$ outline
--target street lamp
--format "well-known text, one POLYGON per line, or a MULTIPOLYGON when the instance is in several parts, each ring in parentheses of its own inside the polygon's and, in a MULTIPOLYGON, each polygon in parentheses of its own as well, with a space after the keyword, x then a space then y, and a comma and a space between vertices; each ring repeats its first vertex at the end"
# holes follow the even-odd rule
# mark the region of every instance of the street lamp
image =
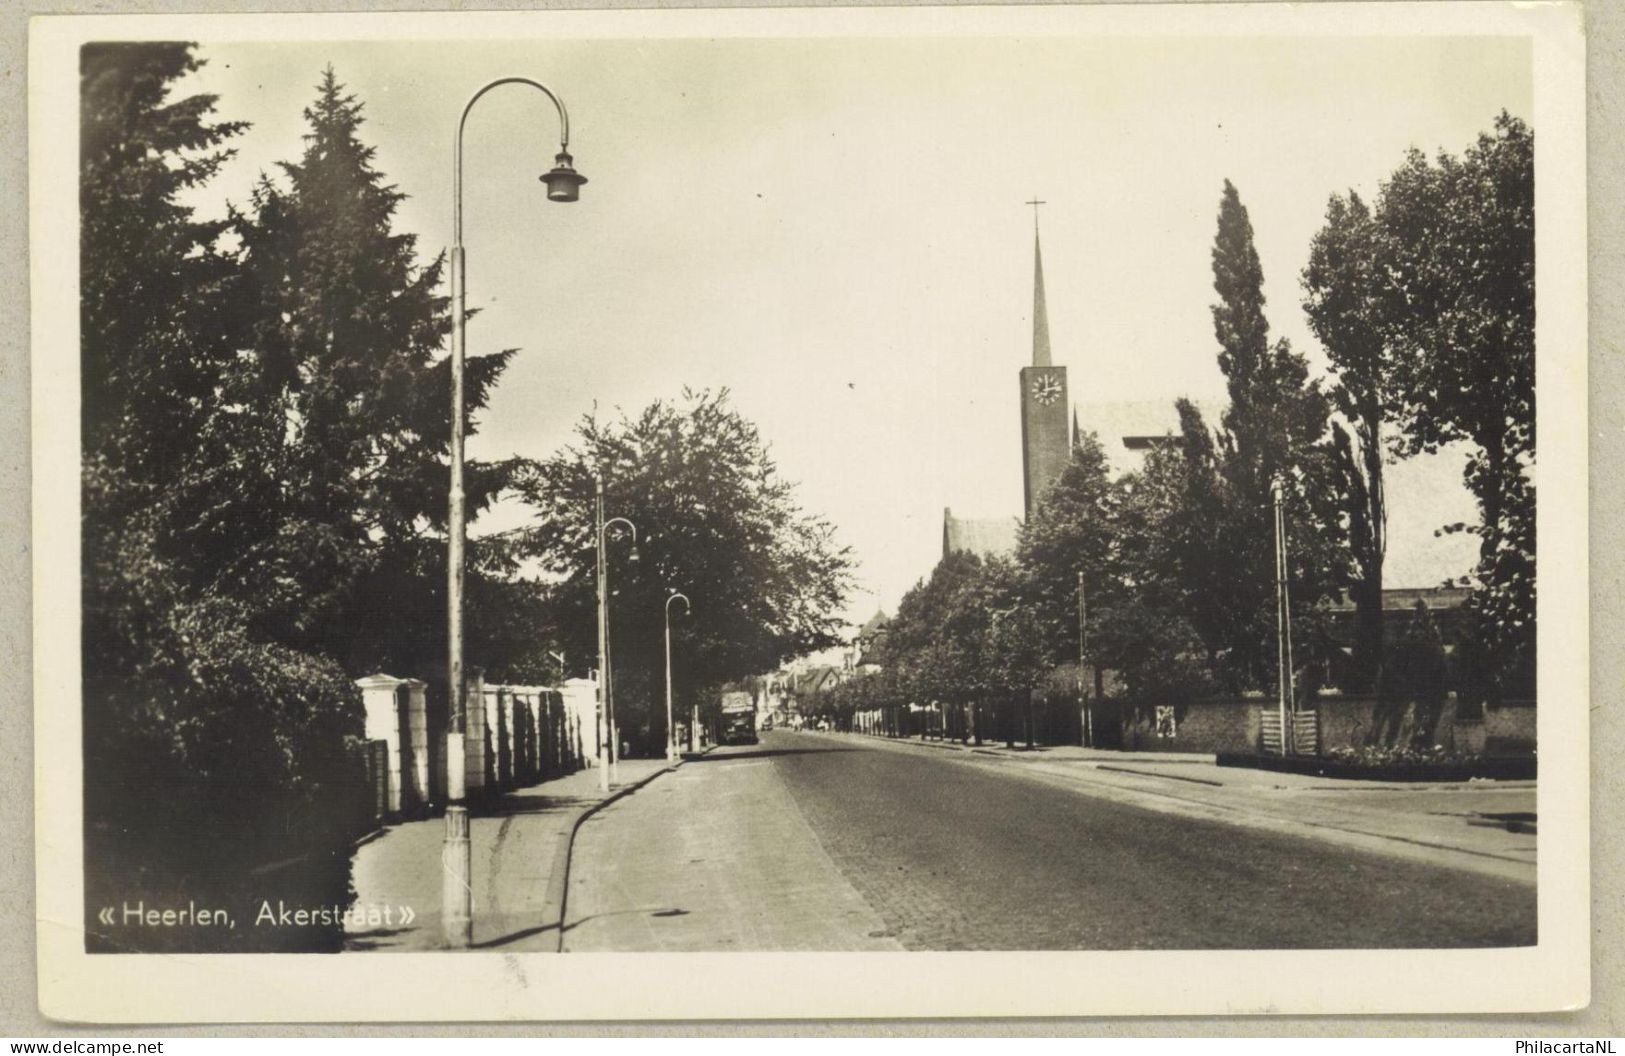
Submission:
POLYGON ((608 792, 612 778, 611 769, 618 761, 618 742, 613 710, 613 699, 609 691, 610 675, 608 652, 608 571, 606 557, 606 533, 611 526, 620 525, 630 532, 634 545, 637 539, 636 526, 623 516, 605 520, 603 481, 595 478, 595 519, 598 621, 599 677, 597 686, 600 719, 602 727, 597 741, 600 791, 608 792), (608 742, 608 752, 606 756, 606 738, 608 742))
POLYGON ((674 592, 665 601, 665 667, 666 689, 667 747, 667 762, 675 762, 677 755, 676 737, 673 718, 673 702, 671 664, 671 630, 670 619, 672 602, 680 599, 684 603, 685 613, 691 613, 691 605, 689 599, 682 593, 674 592))
POLYGON ((442 913, 446 942, 453 947, 468 947, 472 939, 471 856, 467 810, 459 802, 466 798, 466 712, 463 673, 463 606, 466 533, 464 483, 464 371, 466 355, 466 260, 463 242, 463 142, 467 119, 475 103, 488 92, 503 84, 525 84, 541 91, 555 105, 560 121, 560 148, 553 170, 541 177, 551 201, 574 202, 585 179, 574 171, 568 150, 569 128, 567 111, 558 96, 541 83, 524 77, 503 77, 487 83, 471 96, 460 113, 455 140, 453 176, 453 241, 450 276, 452 301, 450 482, 448 520, 448 648, 449 718, 446 745, 448 806, 446 816, 442 913))
POLYGON ((1092 714, 1085 688, 1085 668, 1087 660, 1087 605, 1085 588, 1086 584, 1084 571, 1079 570, 1077 574, 1079 657, 1077 680, 1080 706, 1080 741, 1084 747, 1093 747, 1092 714))
POLYGON ((465 758, 463 740, 466 733, 466 713, 463 677, 463 611, 466 533, 464 482, 464 378, 466 355, 466 256, 463 244, 463 143, 467 119, 475 103, 494 88, 507 84, 525 84, 542 92, 556 107, 560 124, 560 151, 555 157, 555 168, 540 178, 547 186, 548 199, 559 202, 576 202, 580 185, 587 181, 574 170, 568 150, 569 120, 563 101, 542 83, 523 77, 502 77, 489 82, 472 94, 461 112, 455 140, 453 183, 453 246, 451 251, 452 337, 450 368, 452 385, 448 535, 448 668, 450 717, 447 746, 448 797, 453 803, 466 797, 465 758))
POLYGON ((1294 754, 1294 732, 1291 727, 1296 718, 1290 618, 1291 614, 1289 588, 1289 559, 1284 506, 1284 481, 1278 477, 1272 482, 1276 582, 1278 674, 1278 711, 1281 734, 1282 756, 1294 754))

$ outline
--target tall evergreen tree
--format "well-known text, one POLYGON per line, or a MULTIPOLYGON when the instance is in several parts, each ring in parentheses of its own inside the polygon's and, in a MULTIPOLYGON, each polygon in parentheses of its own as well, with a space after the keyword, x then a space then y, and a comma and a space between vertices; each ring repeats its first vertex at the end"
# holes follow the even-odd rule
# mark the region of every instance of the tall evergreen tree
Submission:
MULTIPOLYGON (((81 254, 84 481, 84 716, 87 903, 181 891, 203 903, 245 906, 242 884, 251 865, 279 855, 324 855, 353 835, 344 808, 353 736, 361 733, 355 688, 332 663, 259 638, 247 630, 256 601, 219 588, 220 543, 259 514, 253 466, 257 452, 228 393, 238 367, 236 262, 216 246, 222 225, 197 222, 179 196, 210 178, 227 155, 220 145, 243 126, 209 123, 213 97, 172 98, 174 84, 200 65, 188 44, 88 44, 82 52, 81 254)), ((142 948, 210 946, 229 949, 290 943, 312 949, 333 938, 295 929, 281 935, 183 931, 142 937, 142 948)), ((317 867, 301 875, 313 886, 289 894, 315 904, 344 896, 343 858, 334 872, 317 867)), ((87 943, 102 949, 109 940, 90 922, 87 943)))
POLYGON ((207 474, 197 440, 207 427, 220 377, 232 358, 228 302, 234 279, 233 261, 216 246, 223 224, 198 221, 180 195, 208 181, 232 153, 223 145, 247 126, 210 122, 215 96, 171 97, 172 84, 202 66, 189 43, 90 43, 81 51, 81 417, 84 466, 84 638, 87 675, 130 673, 151 659, 157 629, 174 605, 173 593, 191 581, 187 540, 215 502, 194 484, 207 474))
MULTIPOLYGON (((286 186, 263 176, 252 194, 252 212, 235 217, 246 266, 247 366, 238 377, 237 401, 258 423, 264 469, 275 490, 254 546, 239 549, 230 567, 237 589, 262 598, 263 628, 280 639, 326 650, 357 668, 394 664, 396 670, 422 669, 443 636, 440 587, 445 545, 426 533, 443 524, 450 422, 448 367, 439 353, 450 329, 440 256, 420 267, 414 235, 394 230, 395 213, 404 196, 376 169, 376 151, 360 139, 363 107, 327 69, 305 114, 309 127, 301 160, 280 165, 286 186), (403 608, 379 605, 390 598, 403 608)), ((483 405, 512 351, 468 358, 467 414, 483 405)), ((477 513, 505 482, 508 466, 474 466, 468 472, 469 508, 477 513)))
POLYGON ((1263 276, 1247 211, 1233 185, 1225 181, 1212 257, 1218 303, 1213 306, 1214 328, 1230 400, 1221 422, 1220 467, 1231 491, 1227 533, 1237 547, 1224 566, 1230 580, 1231 603, 1241 622, 1226 645, 1239 678, 1259 686, 1274 679, 1274 571, 1271 488, 1277 479, 1285 483, 1295 605, 1306 609, 1340 588, 1347 577, 1347 555, 1341 544, 1341 523, 1329 465, 1328 402, 1318 383, 1309 379, 1307 361, 1283 338, 1271 344, 1264 312, 1263 276))

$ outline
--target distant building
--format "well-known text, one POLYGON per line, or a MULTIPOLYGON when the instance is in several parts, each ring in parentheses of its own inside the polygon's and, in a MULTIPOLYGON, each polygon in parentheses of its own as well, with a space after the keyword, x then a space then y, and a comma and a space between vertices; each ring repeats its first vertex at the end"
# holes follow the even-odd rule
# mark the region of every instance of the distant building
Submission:
POLYGON ((942 557, 961 551, 968 551, 982 557, 1012 555, 1016 549, 1021 522, 1017 517, 973 519, 955 517, 950 508, 944 508, 942 557))
MULTIPOLYGON (((1109 467, 1114 477, 1141 470, 1148 454, 1157 447, 1181 445, 1180 422, 1174 398, 1163 400, 1081 402, 1074 407, 1074 431, 1080 433, 1094 433, 1101 444, 1109 467)), ((1210 429, 1218 426, 1223 409, 1204 401, 1191 401, 1201 413, 1210 429)))
POLYGON ((882 610, 878 610, 858 631, 855 640, 854 668, 860 671, 879 669, 877 651, 883 644, 888 633, 890 618, 882 610))

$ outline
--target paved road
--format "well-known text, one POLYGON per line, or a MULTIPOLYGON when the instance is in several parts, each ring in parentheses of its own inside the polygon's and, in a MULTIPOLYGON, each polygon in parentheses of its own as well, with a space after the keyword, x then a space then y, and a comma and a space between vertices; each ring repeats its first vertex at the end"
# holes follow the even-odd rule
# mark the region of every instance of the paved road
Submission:
POLYGON ((881 944, 915 950, 1499 946, 1535 940, 1535 889, 1514 879, 1434 865, 1326 841, 1153 810, 1091 792, 1021 777, 1013 764, 974 765, 943 753, 882 747, 864 739, 772 733, 758 749, 727 749, 682 768, 599 815, 578 838, 566 940, 568 949, 866 949, 881 944))

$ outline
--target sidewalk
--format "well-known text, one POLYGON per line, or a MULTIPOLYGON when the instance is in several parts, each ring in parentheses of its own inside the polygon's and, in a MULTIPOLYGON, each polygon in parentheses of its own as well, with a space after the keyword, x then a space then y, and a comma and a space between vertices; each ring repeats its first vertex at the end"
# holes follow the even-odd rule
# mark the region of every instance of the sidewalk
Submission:
POLYGON ((1481 781, 1424 783, 1361 781, 1217 766, 1212 754, 1125 752, 1069 746, 1009 749, 1000 744, 969 747, 952 742, 893 739, 847 734, 818 734, 825 737, 858 738, 864 744, 904 751, 925 751, 981 765, 1007 768, 1013 773, 1156 810, 1299 835, 1533 884, 1536 876, 1536 781, 1481 781))
POLYGON ((594 815, 577 835, 571 875, 564 952, 821 951, 895 951, 903 948, 885 922, 829 857, 763 748, 721 748, 698 765, 688 766, 594 815))
MULTIPOLYGON (((473 948, 554 952, 558 943, 557 890, 549 898, 555 870, 562 867, 564 850, 579 815, 607 797, 599 789, 598 769, 592 768, 508 793, 493 803, 474 809, 470 824, 473 906, 473 948)), ((389 907, 389 914, 347 928, 345 950, 425 951, 444 948, 441 914, 444 818, 437 817, 390 826, 382 835, 358 847, 351 862, 356 909, 389 907)), ((619 764, 619 782, 611 794, 662 773, 669 765, 660 759, 628 759, 619 764)))

